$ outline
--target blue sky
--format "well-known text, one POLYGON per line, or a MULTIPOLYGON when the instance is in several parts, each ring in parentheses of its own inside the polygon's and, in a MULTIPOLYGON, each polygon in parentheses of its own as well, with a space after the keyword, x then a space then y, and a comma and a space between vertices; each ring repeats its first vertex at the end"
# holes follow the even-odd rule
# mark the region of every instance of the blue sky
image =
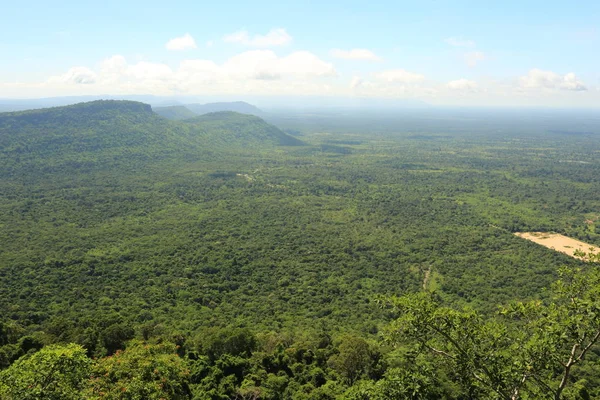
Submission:
POLYGON ((40 97, 58 95, 102 94, 225 95, 234 98, 245 95, 416 98, 435 104, 464 105, 503 105, 600 106, 600 2, 594 2, 523 1, 385 1, 209 2, 108 1, 84 3, 80 1, 31 1, 25 6, 15 3, 3 5, 0 17, 0 97, 40 97))

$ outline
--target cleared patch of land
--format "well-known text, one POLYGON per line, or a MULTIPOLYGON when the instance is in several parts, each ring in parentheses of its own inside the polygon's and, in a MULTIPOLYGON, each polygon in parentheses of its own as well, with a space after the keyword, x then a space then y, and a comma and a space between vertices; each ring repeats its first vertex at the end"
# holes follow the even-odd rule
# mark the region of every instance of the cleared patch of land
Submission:
POLYGON ((591 252, 595 254, 600 252, 600 248, 578 240, 570 238, 561 234, 545 232, 516 232, 515 235, 525 239, 529 240, 546 247, 566 254, 574 258, 583 259, 583 258, 575 254, 577 250, 587 253, 591 252))

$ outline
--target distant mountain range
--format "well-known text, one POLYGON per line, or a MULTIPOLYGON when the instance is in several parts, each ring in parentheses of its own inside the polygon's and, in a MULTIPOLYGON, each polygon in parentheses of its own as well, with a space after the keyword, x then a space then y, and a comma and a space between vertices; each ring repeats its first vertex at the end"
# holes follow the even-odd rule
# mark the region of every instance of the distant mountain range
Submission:
POLYGON ((262 112, 260 109, 252 105, 242 101, 235 102, 222 102, 202 104, 190 104, 161 107, 153 107, 154 112, 166 118, 174 120, 182 120, 205 114, 214 112, 229 111, 260 116, 262 112))
POLYGON ((143 95, 105 95, 67 96, 32 99, 20 99, 0 98, 0 112, 5 112, 61 106, 98 100, 126 100, 142 102, 149 104, 154 108, 176 106, 185 106, 192 111, 199 114, 218 111, 233 111, 263 116, 261 112, 270 112, 278 110, 289 110, 299 112, 338 112, 364 110, 429 109, 430 105, 418 99, 412 98, 385 99, 377 98, 342 97, 320 96, 273 96, 243 95, 244 103, 229 95, 215 96, 165 96, 143 95), (260 105, 259 109, 250 104, 260 105))
POLYGON ((153 110, 154 112, 163 117, 172 120, 183 120, 195 117, 199 115, 188 108, 184 106, 178 106, 154 107, 153 110))
POLYGON ((246 114, 259 115, 263 112, 261 110, 253 105, 247 103, 242 101, 235 102, 222 102, 202 104, 186 104, 185 107, 195 113, 199 115, 205 114, 213 112, 226 111, 231 111, 246 114))

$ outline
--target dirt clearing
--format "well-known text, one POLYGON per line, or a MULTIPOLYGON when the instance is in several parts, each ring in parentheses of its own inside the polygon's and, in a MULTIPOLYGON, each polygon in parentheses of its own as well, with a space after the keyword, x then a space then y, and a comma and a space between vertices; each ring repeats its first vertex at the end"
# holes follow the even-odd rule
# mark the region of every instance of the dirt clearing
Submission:
POLYGON ((583 259, 575 255, 575 251, 579 250, 589 254, 591 252, 596 253, 600 252, 600 248, 575 239, 570 238, 561 234, 544 232, 518 232, 514 234, 525 239, 529 240, 546 247, 566 254, 574 258, 583 259))

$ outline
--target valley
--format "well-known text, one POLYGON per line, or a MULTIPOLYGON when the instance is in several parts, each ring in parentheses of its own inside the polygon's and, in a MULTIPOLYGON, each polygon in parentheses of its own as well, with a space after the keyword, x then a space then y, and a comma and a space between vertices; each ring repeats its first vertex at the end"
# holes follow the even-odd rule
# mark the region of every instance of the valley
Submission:
MULTIPOLYGON (((328 391, 337 396, 352 390, 354 379, 340 365, 345 343, 369 343, 369 363, 359 375, 375 382, 394 368, 397 351, 378 340, 399 313, 381 306, 382 299, 424 292, 433 293, 446 307, 468 308, 493 319, 499 305, 517 301, 549 301, 548 289, 558 277, 559 267, 581 268, 586 263, 515 236, 519 232, 555 232, 600 247, 600 236, 590 215, 600 210, 600 124, 590 116, 585 134, 566 137, 545 127, 570 123, 568 116, 530 119, 515 129, 513 120, 473 113, 488 123, 478 126, 442 115, 417 126, 418 116, 362 115, 346 119, 331 115, 295 119, 273 114, 262 118, 231 112, 217 112, 179 120, 162 118, 142 103, 101 101, 58 108, 0 114, 0 320, 16 334, 1 340, 0 367, 5 368, 27 351, 23 337, 38 346, 66 343, 81 343, 88 356, 100 359, 124 347, 129 340, 172 341, 182 348, 181 355, 197 369, 189 386, 198 393, 214 393, 201 398, 228 398, 245 392, 243 382, 258 371, 252 385, 281 394, 306 392, 306 398, 328 391), (226 363, 237 372, 217 371, 216 363, 226 363), (224 350, 235 336, 236 350, 224 350), (276 390, 275 379, 287 382, 276 390), (285 353, 288 361, 272 361, 285 353)), ((579 372, 588 379, 594 369, 579 372)))

